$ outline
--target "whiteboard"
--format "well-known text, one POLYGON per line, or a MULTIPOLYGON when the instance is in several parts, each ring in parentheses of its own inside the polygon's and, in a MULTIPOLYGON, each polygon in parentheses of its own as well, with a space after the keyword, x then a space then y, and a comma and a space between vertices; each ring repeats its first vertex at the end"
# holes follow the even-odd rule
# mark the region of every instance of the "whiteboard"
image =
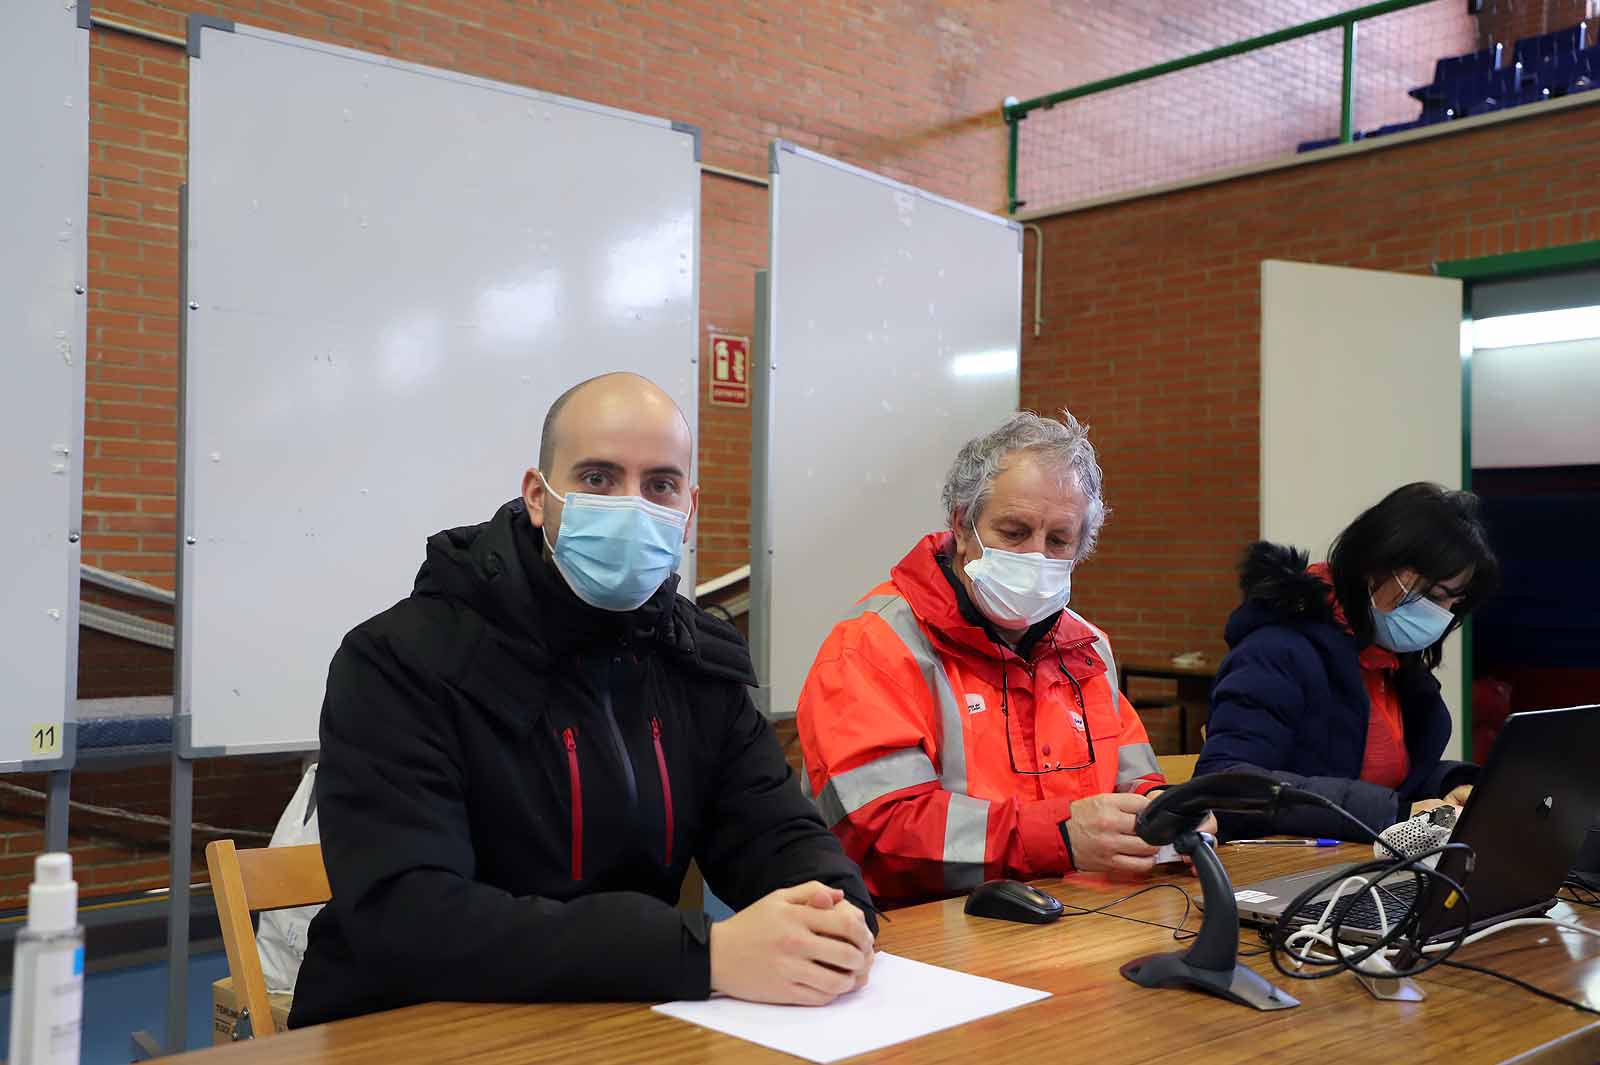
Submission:
POLYGON ((180 750, 190 756, 314 748, 328 664, 347 630, 408 595, 431 533, 484 520, 520 491, 522 471, 536 464, 541 423, 549 403, 572 384, 604 371, 633 370, 656 380, 697 422, 698 137, 693 128, 240 26, 204 29, 191 38, 189 182, 186 203, 179 598, 180 750))
POLYGON ((927 533, 947 525, 939 499, 944 476, 963 443, 999 425, 1018 406, 1022 268, 1020 226, 780 141, 772 148, 770 254, 765 330, 757 356, 753 497, 752 638, 767 712, 791 715, 807 672, 828 631, 927 533))
POLYGON ((8 6, 0 47, 0 190, 9 209, 0 213, 0 496, 6 517, 0 531, 0 770, 66 768, 72 764, 71 704, 75 696, 85 367, 85 296, 88 135, 88 13, 59 2, 30 1, 8 6))
MULTIPOLYGON (((1462 487, 1462 288, 1459 280, 1267 260, 1262 265, 1261 394, 1261 536, 1266 539, 1295 545, 1323 560, 1334 537, 1360 513, 1402 484, 1428 480, 1452 489, 1462 487)), ((1460 712, 1464 702, 1461 638, 1459 631, 1446 640, 1443 663, 1436 673, 1452 716, 1457 744, 1463 741, 1460 712)))

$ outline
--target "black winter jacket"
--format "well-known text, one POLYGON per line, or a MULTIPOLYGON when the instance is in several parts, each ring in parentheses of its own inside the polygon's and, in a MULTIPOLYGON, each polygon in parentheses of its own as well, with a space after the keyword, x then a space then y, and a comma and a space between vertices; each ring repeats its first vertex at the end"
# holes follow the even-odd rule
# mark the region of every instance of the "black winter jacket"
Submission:
POLYGON ((806 798, 746 688, 755 678, 740 634, 675 594, 675 578, 639 610, 622 615, 593 609, 576 598, 543 554, 543 540, 517 499, 485 523, 432 536, 412 596, 348 633, 331 665, 322 715, 317 800, 332 901, 313 921, 290 1020, 291 1028, 427 1001, 659 1000, 709 995, 708 919, 674 907, 689 860, 696 858, 710 887, 736 910, 781 887, 816 879, 841 889, 871 917, 868 895, 857 870, 806 798))

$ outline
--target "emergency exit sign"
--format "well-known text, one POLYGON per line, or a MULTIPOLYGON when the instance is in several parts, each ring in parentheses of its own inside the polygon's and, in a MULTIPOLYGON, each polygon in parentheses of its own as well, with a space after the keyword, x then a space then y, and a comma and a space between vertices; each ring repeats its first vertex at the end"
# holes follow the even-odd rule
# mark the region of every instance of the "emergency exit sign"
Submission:
POLYGON ((709 372, 710 376, 710 402, 714 405, 748 407, 750 402, 750 364, 749 341, 747 337, 713 334, 710 338, 709 372))

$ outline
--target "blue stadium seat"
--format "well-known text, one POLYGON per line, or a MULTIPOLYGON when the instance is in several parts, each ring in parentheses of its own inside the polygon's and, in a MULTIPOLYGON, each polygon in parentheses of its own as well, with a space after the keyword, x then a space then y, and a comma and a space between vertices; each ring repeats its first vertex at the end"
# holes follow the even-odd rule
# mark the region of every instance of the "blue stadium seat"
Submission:
MULTIPOLYGON (((1297 154, 1333 146, 1339 144, 1341 139, 1337 136, 1301 141, 1297 146, 1297 154)), ((1359 141, 1368 135, 1359 130, 1354 130, 1352 136, 1352 141, 1359 141)))
POLYGON ((1568 92, 1581 92, 1600 88, 1600 44, 1580 52, 1575 82, 1569 87, 1568 92))
POLYGON ((1514 47, 1514 68, 1517 73, 1520 102, 1526 102, 1565 94, 1574 76, 1579 56, 1586 43, 1587 23, 1580 23, 1565 29, 1519 40, 1514 47))
POLYGON ((1586 23, 1580 23, 1565 29, 1533 37, 1523 38, 1516 42, 1513 53, 1514 63, 1530 74, 1538 66, 1555 61, 1561 55, 1573 56, 1585 46, 1586 23))
POLYGON ((1448 86, 1445 104, 1446 117, 1456 118, 1487 113, 1515 106, 1523 101, 1517 72, 1513 67, 1487 72, 1480 72, 1452 83, 1448 86))
MULTIPOLYGON (((1600 43, 1587 48, 1587 23, 1581 23, 1570 28, 1516 41, 1509 63, 1502 43, 1468 54, 1437 59, 1432 83, 1408 91, 1423 107, 1416 120, 1386 124, 1374 130, 1354 134, 1355 139, 1384 136, 1440 122, 1497 111, 1546 98, 1600 88, 1600 43)), ((1338 145, 1339 137, 1329 137, 1299 142, 1296 151, 1304 153, 1338 145)))
POLYGON ((1559 54, 1550 62, 1541 65, 1534 79, 1539 98, 1565 95, 1595 88, 1600 81, 1600 46, 1583 50, 1559 54))
POLYGON ((1387 124, 1365 134, 1366 138, 1377 137, 1412 129, 1431 124, 1420 119, 1406 122, 1387 124))
POLYGON ((1502 44, 1497 44, 1470 54, 1443 58, 1436 61, 1433 80, 1430 84, 1411 89, 1408 94, 1423 104, 1422 120, 1426 122, 1458 117, 1461 112, 1446 116, 1451 86, 1459 81, 1482 74, 1487 74, 1501 69, 1504 57, 1502 44))

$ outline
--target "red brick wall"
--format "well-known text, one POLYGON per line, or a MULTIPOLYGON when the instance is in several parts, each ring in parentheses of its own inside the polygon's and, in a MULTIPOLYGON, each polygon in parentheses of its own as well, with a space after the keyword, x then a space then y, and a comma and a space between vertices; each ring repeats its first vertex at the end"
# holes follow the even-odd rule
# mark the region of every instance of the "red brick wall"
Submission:
MULTIPOLYGON (((181 49, 100 30, 91 32, 91 114, 88 344, 83 561, 171 588, 174 568, 175 526, 178 268, 177 191, 185 170, 185 72, 181 49)), ((108 5, 98 4, 95 14, 113 14, 108 5)))
POLYGON ((1600 14, 1600 7, 1591 0, 1486 0, 1479 22, 1480 48, 1495 42, 1505 42, 1509 60, 1509 46, 1518 39, 1567 28, 1587 18, 1591 21, 1590 43, 1596 40, 1592 24, 1600 14))
POLYGON ((750 409, 711 405, 706 399, 710 369, 708 336, 714 332, 754 338, 753 273, 765 267, 768 239, 768 200, 766 188, 720 179, 704 181, 702 193, 701 360, 703 364, 699 445, 701 508, 697 528, 699 579, 705 581, 749 562, 749 506, 751 418, 750 409))
MULTIPOLYGON (((1124 657, 1152 657, 1195 649, 1220 654, 1222 623, 1237 599, 1232 565, 1258 528, 1259 262, 1271 258, 1384 270, 1426 273, 1436 261, 1528 250, 1600 238, 1600 185, 1594 178, 1595 143, 1600 139, 1600 107, 1591 106, 1158 197, 1147 198, 1045 220, 1045 335, 1024 341, 1023 401, 1044 410, 1066 404, 1093 426, 1114 511, 1097 556, 1074 582, 1074 602, 1113 635, 1124 657)), ((1360 427, 1329 425, 1329 447, 1360 427)))

